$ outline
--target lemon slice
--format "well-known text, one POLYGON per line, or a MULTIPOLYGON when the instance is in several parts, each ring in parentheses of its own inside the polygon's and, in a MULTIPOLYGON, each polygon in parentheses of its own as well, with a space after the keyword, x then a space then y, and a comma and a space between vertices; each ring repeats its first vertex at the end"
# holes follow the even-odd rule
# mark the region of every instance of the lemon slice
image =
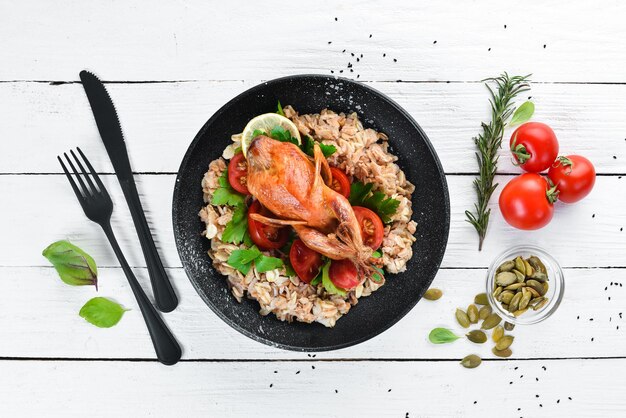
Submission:
POLYGON ((280 126, 289 131, 292 137, 296 138, 299 144, 301 144, 301 139, 300 134, 296 126, 292 121, 285 117, 275 113, 267 113, 258 116, 249 121, 243 131, 241 141, 241 148, 244 156, 246 156, 249 145, 254 138, 254 132, 259 129, 269 135, 271 130, 277 126, 280 126))

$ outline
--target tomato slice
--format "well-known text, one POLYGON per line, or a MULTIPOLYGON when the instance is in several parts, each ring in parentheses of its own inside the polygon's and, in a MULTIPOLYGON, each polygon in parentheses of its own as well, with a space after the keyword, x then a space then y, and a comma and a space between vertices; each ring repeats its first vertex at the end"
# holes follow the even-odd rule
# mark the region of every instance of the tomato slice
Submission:
POLYGON ((309 283, 319 274, 320 269, 323 264, 322 256, 320 254, 309 248, 300 239, 296 239, 293 243, 289 255, 290 262, 294 270, 302 281, 309 283))
POLYGON ((231 186, 238 192, 244 194, 250 194, 250 193, 247 187, 247 162, 243 154, 244 153, 237 153, 230 161, 228 167, 228 179, 231 186))
POLYGON ((364 243, 372 248, 372 249, 377 250, 383 242, 384 230, 383 224, 379 216, 371 210, 367 208, 354 205, 353 210, 360 226, 364 243))
POLYGON ((333 284, 338 287, 346 290, 350 290, 356 287, 360 283, 356 266, 353 262, 347 259, 341 260, 332 260, 329 270, 329 277, 333 284))
POLYGON ((285 245, 289 237, 289 227, 280 227, 280 228, 264 224, 255 220, 250 217, 251 214, 258 213, 262 215, 271 217, 273 215, 267 209, 263 207, 259 201, 255 200, 248 210, 248 227, 251 239, 261 250, 278 249, 285 245))
POLYGON ((341 170, 332 166, 330 169, 332 176, 332 183, 328 186, 337 192, 343 195, 344 197, 349 198, 350 194, 350 182, 347 175, 341 170))

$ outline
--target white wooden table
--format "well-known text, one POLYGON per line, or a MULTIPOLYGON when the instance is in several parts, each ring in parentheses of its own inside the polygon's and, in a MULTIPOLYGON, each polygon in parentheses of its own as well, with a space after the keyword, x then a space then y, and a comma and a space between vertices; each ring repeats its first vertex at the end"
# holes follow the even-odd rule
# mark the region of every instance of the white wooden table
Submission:
MULTIPOLYGON (((0 199, 0 416, 177 416, 252 417, 336 416, 411 417, 450 416, 624 416, 626 412, 626 334, 624 273, 626 266, 626 196, 624 192, 626 161, 626 2, 505 2, 500 0, 440 2, 318 1, 308 5, 271 0, 243 5, 220 1, 56 1, 0 2, 0 199), (228 327, 200 300, 182 270, 173 241, 170 207, 175 174, 188 144, 208 117, 230 98, 261 81, 295 73, 330 74, 331 70, 380 89, 408 110, 423 127, 437 151, 447 175, 451 199, 451 229, 446 256, 434 283, 446 293, 439 302, 421 301, 403 320, 382 335, 355 347, 316 355, 283 351, 254 342, 228 327), (474 203, 472 180, 476 171, 472 139, 488 116, 487 93, 480 80, 506 70, 511 74, 533 73, 532 98, 537 108, 534 119, 549 123, 559 136, 562 152, 586 154, 598 168, 595 192, 578 206, 559 205, 551 225, 531 234, 514 230, 504 223, 496 206, 483 252, 478 252, 475 233, 462 214, 474 203), (157 364, 144 323, 116 260, 98 227, 85 219, 54 157, 73 146, 81 146, 103 176, 115 202, 114 227, 141 283, 149 290, 147 274, 131 219, 97 131, 77 73, 85 67, 103 77, 119 111, 141 197, 159 249, 181 301, 178 310, 164 317, 184 347, 184 360, 172 368, 157 364), (482 288, 486 267, 499 251, 520 241, 548 248, 565 268, 566 294, 558 313, 542 324, 516 328, 513 358, 495 360, 489 350, 462 340, 448 346, 433 346, 425 339, 431 327, 454 326, 454 307, 465 307, 482 288), (49 243, 66 237, 93 255, 100 267, 100 289, 65 286, 40 253, 49 243), (115 328, 98 330, 76 314, 86 300, 97 295, 110 297, 132 309, 115 328), (464 370, 457 361, 471 352, 486 358, 477 370, 464 370)), ((503 151, 498 181, 506 182, 516 171, 503 151)))

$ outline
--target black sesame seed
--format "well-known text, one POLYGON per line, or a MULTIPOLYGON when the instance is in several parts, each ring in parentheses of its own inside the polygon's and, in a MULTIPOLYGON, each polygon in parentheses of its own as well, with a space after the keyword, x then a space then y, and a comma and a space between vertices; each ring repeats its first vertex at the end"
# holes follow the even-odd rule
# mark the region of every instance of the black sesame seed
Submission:
POLYGON ((472 402, 475 404, 477 404, 477 401, 472 402))
POLYGON ((296 373, 296 375, 300 373, 300 371, 299 369, 296 373))
POLYGON ((358 73, 356 78, 360 78, 360 75, 358 73))
POLYGON ((545 366, 542 366, 542 368, 545 372, 547 370, 545 366))
POLYGON ((518 407, 517 410, 520 411, 521 411, 521 408, 518 407))
POLYGON ((591 339, 592 343, 594 341, 594 337, 592 337, 591 339))
POLYGON ((331 43, 332 45, 332 41, 328 41, 329 46, 331 43))
POLYGON ((538 405, 541 407, 543 407, 543 405, 541 404, 538 405))
POLYGON ((543 46, 544 50, 546 48, 546 44, 544 44, 543 46))
POLYGON ((535 378, 538 383, 539 379, 536 377, 537 378, 535 378))
POLYGON ((539 398, 539 396, 540 395, 536 394, 536 398, 539 398))
POLYGON ((316 356, 316 354, 313 354, 312 357, 315 358, 316 356))
POLYGON ((437 43, 437 40, 436 40, 432 43, 435 44, 437 43))
POLYGON ((524 375, 520 375, 520 379, 523 378, 524 375))
POLYGON ((491 48, 488 48, 488 51, 491 51, 491 48))
POLYGON ((388 393, 391 392, 392 389, 388 389, 388 393))
POLYGON ((592 214, 592 218, 595 218, 595 214, 592 214))
POLYGON ((623 227, 620 227, 620 232, 624 231, 623 230, 623 227))
POLYGON ((354 72, 354 71, 351 67, 350 70, 351 73, 354 72))
POLYGON ((363 58, 363 54, 360 54, 360 58, 363 58))
POLYGON ((569 400, 572 400, 572 397, 568 397, 569 400))
POLYGON ((613 159, 617 159, 618 158, 614 155, 613 154, 613 159))
POLYGON ((558 399, 556 403, 558 403, 556 404, 560 403, 560 399, 558 399))
POLYGON ((339 390, 335 389, 335 393, 338 393, 338 391, 339 390))
POLYGON ((339 73, 343 73, 343 70, 340 70, 339 73))
POLYGON ((329 71, 331 72, 329 73, 334 74, 334 71, 332 70, 329 71))
POLYGON ((509 385, 510 383, 510 385, 513 384, 513 381, 510 381, 509 385))
POLYGON ((276 370, 273 372, 276 374, 279 372, 276 370))
POLYGON ((336 21, 338 21, 338 18, 336 17, 333 19, 336 21))
POLYGON ((518 366, 514 367, 514 370, 517 370, 518 368, 518 366))
POLYGON ((386 57, 386 53, 382 53, 384 54, 381 56, 386 57))
POLYGON ((356 55, 353 53, 351 53, 351 56, 353 57, 356 55))
POLYGON ((313 370, 315 370, 315 366, 313 365, 311 366, 313 370))
POLYGON ((392 60, 395 62, 397 62, 397 59, 395 58, 392 60))
POLYGON ((358 63, 360 60, 360 58, 357 57, 356 60, 358 63))
POLYGON ((508 28, 507 27, 506 23, 504 26, 504 29, 508 28))
POLYGON ((346 49, 343 49, 342 53, 345 53, 346 51, 346 49))
POLYGON ((589 321, 593 321, 594 319, 593 318, 589 318, 589 321))
POLYGON ((269 387, 272 388, 273 386, 273 384, 270 384, 269 387))
POLYGON ((371 35, 370 33, 369 38, 372 38, 372 34, 371 35))
POLYGON ((580 318, 580 316, 577 316, 577 320, 581 319, 580 318))
POLYGON ((528 96, 528 100, 530 100, 532 97, 533 96, 528 96))

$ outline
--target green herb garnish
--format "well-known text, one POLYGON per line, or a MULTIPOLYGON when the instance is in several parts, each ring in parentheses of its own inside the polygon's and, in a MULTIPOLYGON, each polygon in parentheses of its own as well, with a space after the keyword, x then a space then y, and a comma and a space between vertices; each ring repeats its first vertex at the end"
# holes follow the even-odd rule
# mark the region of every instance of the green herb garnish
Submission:
POLYGON ((218 180, 220 186, 214 192, 211 201, 212 204, 216 205, 220 205, 239 206, 243 204, 245 200, 245 196, 239 193, 233 189, 228 180, 228 169, 226 168, 221 175, 218 180))
POLYGON ((461 337, 456 335, 448 329, 444 328, 434 328, 429 334, 429 339, 431 343, 438 344, 450 343, 455 341, 461 337))
POLYGON ((475 228, 479 237, 479 251, 481 250, 486 234, 491 210, 487 207, 492 194, 498 185, 493 183, 497 168, 498 156, 498 150, 501 146, 505 126, 507 121, 514 111, 513 100, 519 94, 529 90, 529 76, 522 76, 509 77, 506 72, 499 77, 484 80, 494 82, 498 88, 494 91, 490 85, 486 84, 491 97, 491 122, 482 124, 482 132, 474 138, 474 142, 478 149, 476 156, 479 167, 479 176, 473 181, 477 196, 477 202, 474 206, 475 214, 468 210, 465 212, 467 219, 475 228))
POLYGON ((279 268, 283 266, 283 261, 279 258, 267 256, 263 255, 259 249, 255 246, 248 249, 238 249, 233 251, 230 255, 227 262, 230 266, 238 270, 244 275, 248 273, 254 263, 259 273, 262 273, 279 268))
POLYGON ((96 297, 89 300, 79 311, 79 315, 90 323, 101 328, 109 328, 117 324, 121 319, 123 315, 127 310, 117 303, 103 297, 96 297))
POLYGON ((329 276, 329 270, 331 263, 330 259, 322 268, 322 277, 321 281, 326 291, 330 294, 336 294, 342 296, 346 296, 347 292, 344 290, 335 286, 332 282, 329 276))
MULTIPOLYGON (((312 157, 314 156, 314 144, 316 141, 308 135, 302 136, 302 141, 301 148, 303 152, 312 157)), ((328 145, 321 142, 318 142, 320 149, 325 157, 329 157, 337 151, 336 147, 333 145, 328 145)))
POLYGON ((276 113, 284 117, 285 115, 284 111, 283 110, 282 106, 279 100, 277 102, 277 109, 276 113))
POLYGON ((227 224, 222 234, 222 241, 239 245, 243 241, 252 243, 248 233, 247 212, 247 208, 243 201, 241 205, 236 206, 231 219, 227 224))
POLYGON ((62 240, 49 245, 42 253, 54 266, 62 281, 67 284, 75 286, 84 285, 93 285, 97 288, 97 267, 92 257, 81 249, 67 241, 62 240))
POLYGON ((363 206, 372 210, 378 214, 383 222, 387 224, 391 222, 391 217, 395 214, 400 202, 399 200, 387 197, 384 193, 377 191, 372 192, 373 183, 364 183, 357 181, 352 184, 350 194, 349 201, 352 206, 363 206))
POLYGON ((512 116, 508 126, 513 126, 524 123, 530 119, 534 113, 535 107, 534 102, 526 101, 516 109, 512 116))

